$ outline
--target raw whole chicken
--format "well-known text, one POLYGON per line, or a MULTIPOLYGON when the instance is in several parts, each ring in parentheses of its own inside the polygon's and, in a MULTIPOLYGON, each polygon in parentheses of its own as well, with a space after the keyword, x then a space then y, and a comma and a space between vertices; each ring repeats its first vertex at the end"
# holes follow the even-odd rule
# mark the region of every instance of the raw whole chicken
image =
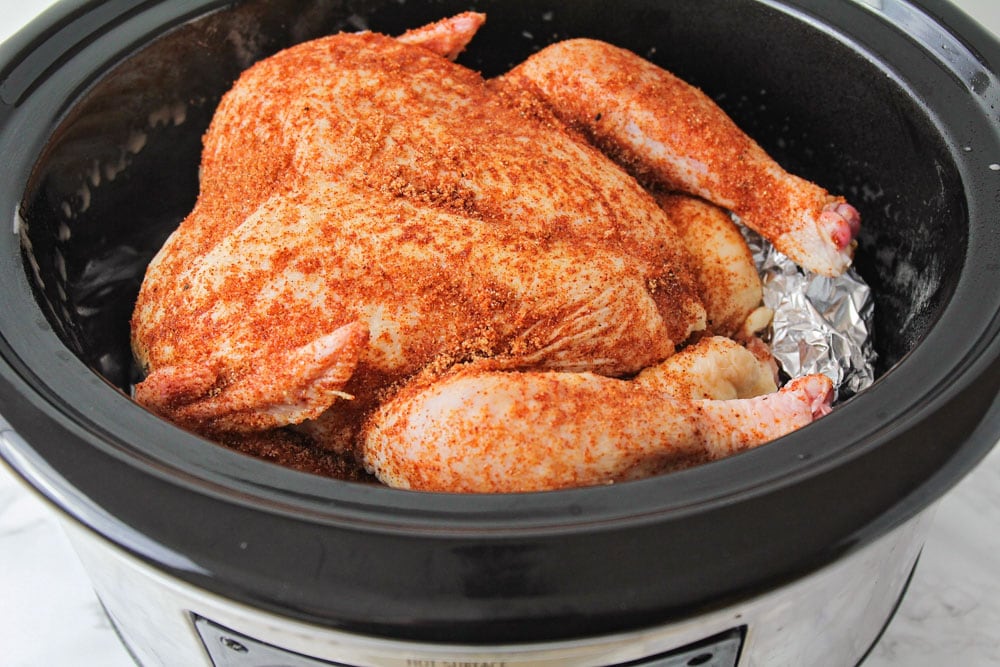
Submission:
POLYGON ((466 13, 392 38, 374 33, 340 34, 292 47, 252 66, 223 98, 205 137, 198 202, 148 267, 132 319, 132 347, 146 377, 135 389, 135 400, 180 425, 244 450, 312 470, 329 471, 300 461, 332 452, 358 462, 388 485, 455 491, 533 490, 623 480, 704 461, 776 438, 826 413, 830 399, 829 380, 811 376, 777 392, 765 346, 754 335, 768 324, 752 259, 722 206, 768 237, 808 269, 832 275, 846 268, 859 222, 856 210, 817 186, 785 173, 700 92, 625 50, 590 40, 570 40, 541 51, 504 76, 490 81, 453 62, 483 21, 482 14, 466 13), (477 419, 489 413, 482 426, 491 446, 474 434, 477 419), (445 472, 436 462, 443 456, 462 463, 445 472))

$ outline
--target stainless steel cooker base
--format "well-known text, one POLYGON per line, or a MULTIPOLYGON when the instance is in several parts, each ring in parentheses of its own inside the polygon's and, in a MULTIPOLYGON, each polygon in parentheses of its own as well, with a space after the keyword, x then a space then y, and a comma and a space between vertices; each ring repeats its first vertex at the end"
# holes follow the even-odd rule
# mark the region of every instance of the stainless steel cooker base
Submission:
POLYGON ((826 567, 762 595, 666 625, 635 631, 566 641, 486 646, 401 641, 354 634, 277 616, 199 589, 150 567, 72 521, 64 526, 92 581, 93 586, 129 651, 143 667, 199 666, 222 667, 315 667, 334 664, 357 667, 598 667, 614 665, 669 667, 754 667, 796 665, 840 667, 856 664, 863 658, 893 614, 917 560, 933 514, 929 509, 877 540, 826 567))

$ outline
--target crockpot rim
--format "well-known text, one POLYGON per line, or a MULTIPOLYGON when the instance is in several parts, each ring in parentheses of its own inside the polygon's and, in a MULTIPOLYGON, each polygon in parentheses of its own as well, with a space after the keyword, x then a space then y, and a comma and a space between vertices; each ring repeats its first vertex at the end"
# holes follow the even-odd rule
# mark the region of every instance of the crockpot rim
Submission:
MULTIPOLYGON (((488 506, 488 511, 480 509, 470 510, 464 502, 461 506, 462 511, 456 514, 463 516, 471 513, 474 522, 480 520, 483 512, 487 512, 493 518, 498 509, 490 506, 510 504, 512 499, 521 500, 528 496, 537 498, 546 497, 559 499, 554 501, 557 507, 575 507, 581 496, 592 496, 607 493, 617 496, 623 493, 622 488, 630 488, 640 495, 656 495, 655 490, 661 485, 697 477, 704 477, 706 468, 714 470, 724 477, 723 471, 732 468, 745 467, 738 464, 764 457, 769 458, 766 454, 775 448, 760 448, 729 459, 691 470, 683 471, 667 476, 615 485, 614 490, 597 487, 528 494, 505 494, 494 496, 481 496, 472 504, 488 506), (670 478, 670 482, 664 481, 670 478)), ((749 494, 761 493, 764 486, 771 490, 795 483, 801 478, 817 474, 830 467, 838 465, 843 459, 833 453, 822 456, 810 455, 793 476, 786 470, 779 476, 776 472, 771 478, 756 479, 721 496, 716 495, 666 508, 661 505, 647 512, 635 513, 631 512, 624 516, 615 515, 597 520, 598 523, 609 521, 617 522, 629 518, 637 521, 641 517, 659 516, 664 513, 685 512, 697 512, 701 508, 718 504, 725 505, 749 494)), ((454 496, 450 494, 430 494, 423 492, 414 492, 364 485, 333 481, 337 488, 337 494, 319 493, 308 496, 309 500, 323 504, 332 501, 350 505, 351 496, 371 496, 379 500, 385 497, 385 502, 373 503, 369 501, 360 503, 366 508, 361 514, 366 516, 362 521, 367 524, 372 521, 367 508, 377 507, 382 511, 392 508, 398 509, 400 505, 424 504, 423 500, 414 500, 414 495, 422 499, 429 499, 427 512, 441 512, 450 509, 454 512, 454 496), (359 493, 353 493, 355 487, 365 490, 359 493), (348 489, 345 494, 338 493, 341 489, 348 489), (441 503, 452 507, 440 507, 441 503)), ((153 426, 147 420, 151 419, 166 425, 167 429, 180 433, 181 442, 194 446, 209 447, 225 458, 237 457, 251 468, 264 466, 283 482, 279 491, 289 496, 291 501, 288 507, 299 507, 298 503, 306 502, 305 494, 301 492, 292 493, 292 489, 306 481, 312 482, 321 479, 324 486, 330 485, 331 481, 297 472, 245 457, 239 454, 225 450, 197 436, 184 432, 137 407, 127 398, 122 395, 121 399, 133 411, 137 409, 143 413, 144 419, 140 419, 140 423, 144 428, 138 432, 142 433, 153 426)), ((128 439, 123 438, 117 432, 110 432, 104 427, 89 421, 86 415, 78 414, 76 424, 86 430, 90 438, 98 438, 101 442, 102 447, 113 446, 117 451, 116 456, 137 455, 133 446, 127 445, 128 439), (108 439, 115 440, 111 444, 108 439)), ((211 493, 219 493, 219 488, 236 492, 242 497, 249 493, 260 492, 260 486, 252 485, 245 479, 238 480, 225 474, 219 474, 209 481, 202 477, 197 477, 197 481, 188 482, 191 488, 211 493), (213 491, 206 489, 205 481, 218 488, 213 491)), ((946 400, 942 397, 959 378, 942 376, 940 384, 926 389, 920 398, 933 395, 937 398, 927 400, 946 400)), ((811 427, 781 439, 784 446, 790 450, 804 448, 803 443, 807 443, 811 427)), ((848 407, 866 401, 863 396, 852 399, 824 420, 827 429, 838 420, 846 420, 846 417, 836 417, 846 411, 858 409, 848 407)), ((200 4, 197 10, 186 10, 185 18, 207 14, 225 4, 214 0, 207 0, 200 4)), ((879 439, 864 446, 842 446, 837 449, 838 454, 848 450, 851 456, 859 456, 870 447, 876 447, 879 439)), ((75 358, 67 361, 72 368, 63 369, 70 372, 94 375, 93 371, 75 358)), ((888 392, 894 386, 892 378, 897 370, 893 368, 883 375, 869 392, 880 386, 889 385, 888 392)), ((939 324, 935 323, 931 328, 923 340, 907 354, 906 358, 916 357, 928 338, 932 337, 939 324)), ((51 25, 60 25, 60 17, 67 15, 71 18, 79 14, 69 4, 62 15, 57 11, 51 19, 51 25)), ((263 498, 255 497, 248 501, 259 507, 259 503, 262 499, 273 508, 278 509, 282 504, 272 497, 263 498)), ((569 521, 570 525, 593 528, 593 524, 580 520, 585 512, 581 512, 574 521, 569 517, 563 517, 563 522, 569 521)), ((796 3, 781 4, 768 0, 763 3, 783 11, 791 11, 799 8, 789 6, 796 3)), ((175 475, 179 470, 172 467, 170 471, 146 469, 149 474, 165 474, 177 481, 175 475)), ((961 172, 963 154, 955 152, 956 164, 961 172)), ((104 4, 97 2, 82 3, 88 7, 94 7, 104 4)), ((35 379, 51 391, 51 387, 41 378, 35 379)), ((874 427, 868 435, 876 433, 885 427, 874 427)), ((144 3, 144 7, 154 6, 160 3, 151 2, 144 3)), ((552 529, 552 525, 544 524, 536 528, 552 529)), ((412 530, 414 526, 407 524, 403 526, 406 530, 412 530)), ((346 512, 346 507, 340 505, 335 509, 346 512)), ((395 521, 387 525, 396 525, 401 519, 397 516, 395 521)), ((950 301, 945 312, 955 307, 950 301)), ((322 514, 328 518, 327 513, 317 511, 316 516, 322 514)), ((148 467, 149 461, 137 463, 148 467)), ((901 424, 894 421, 894 428, 898 428, 901 424)), ((269 496, 275 489, 267 488, 269 496)), ((51 399, 40 399, 54 404, 51 399)), ((109 65, 105 71, 109 70, 114 65, 109 65)), ((199 470, 202 474, 206 472, 203 468, 199 470)), ((55 337, 51 329, 48 333, 55 337)), ((979 248, 970 248, 970 252, 979 248)), ((906 411, 902 406, 899 411, 906 411)), ((311 487, 316 484, 307 484, 311 487)))
MULTIPOLYGON (((764 591, 808 573, 869 542, 925 508, 984 455, 1000 430, 1000 401, 995 380, 982 374, 1000 369, 1000 320, 974 317, 975 329, 961 328, 962 349, 945 353, 953 374, 922 363, 935 357, 929 345, 954 339, 940 323, 960 308, 950 299, 916 345, 868 390, 825 419, 826 438, 810 438, 818 427, 807 427, 775 444, 697 469, 619 485, 506 496, 455 496, 412 492, 327 480, 243 456, 188 433, 144 411, 64 348, 44 316, 23 269, 16 236, 0 236, 0 275, 17 275, 15 289, 0 292, 0 403, 13 431, 0 419, 0 454, 60 509, 99 536, 184 581, 241 602, 305 620, 364 633, 438 641, 533 640, 602 633, 680 618, 764 591), (529 569, 546 574, 548 590, 486 591, 470 601, 460 567, 502 564, 507 554, 527 554, 529 569), (898 462, 913 438, 939 469, 890 470, 884 480, 899 491, 839 499, 825 514, 810 515, 839 493, 848 474, 879 484, 868 471, 898 462), (740 479, 743 495, 731 494, 713 505, 664 508, 664 488, 720 476, 723 470, 765 475, 740 479), (221 492, 206 485, 201 462, 181 475, 165 466, 179 455, 159 459, 143 449, 141 439, 170 434, 160 446, 191 446, 218 466, 230 462, 237 469, 223 471, 221 492), (940 426, 961 401, 986 385, 993 402, 976 401, 976 416, 988 415, 961 444, 940 426), (879 399, 910 383, 921 388, 918 397, 879 416, 879 399), (22 353, 40 337, 61 353, 37 370, 22 353), (10 303, 33 314, 34 320, 10 337, 3 317, 10 303), (648 547, 690 535, 695 554, 649 552, 648 547), (845 415, 879 417, 881 423, 867 442, 845 415), (835 436, 847 439, 832 456, 797 459, 835 436), (62 399, 60 390, 70 386, 105 398, 92 404, 62 399), (624 564, 588 571, 596 553, 623 557, 624 564), (406 576, 427 566, 437 577, 415 583, 394 576, 394 565, 406 576), (768 486, 777 473, 767 464, 791 460, 796 473, 768 486), (591 579, 566 582, 567 562, 592 575, 591 579), (923 431, 944 435, 945 450, 928 447, 923 431), (405 505, 442 505, 452 512, 408 511, 405 505), (639 564, 657 570, 659 577, 632 577, 639 564), (636 498, 657 511, 638 514, 628 503, 636 498), (793 540, 779 522, 799 519, 793 540), (176 511, 199 512, 192 521, 175 521, 176 511), (474 512, 474 506, 506 508, 507 513, 474 512), (289 482, 275 494, 275 478, 289 482), (804 497, 807 507, 785 507, 804 497), (338 493, 308 494, 313 487, 338 493), (51 381, 64 373, 71 383, 51 381), (291 563, 296 571, 274 569, 291 563)), ((968 215, 985 212, 989 198, 969 196, 972 182, 997 191, 990 172, 949 140, 948 153, 961 176, 968 215)), ((966 259, 952 295, 982 305, 967 289, 986 282, 985 272, 970 271, 970 259, 988 252, 974 243, 985 229, 967 238, 966 259)), ((995 122, 977 152, 1000 155, 995 122)), ((812 19, 827 6, 816 0, 790 0, 782 9, 813 7, 812 19)), ((0 105, 0 145, 8 140, 10 110, 0 105)), ((20 147, 14 161, 30 172, 30 148, 20 147)), ((998 43, 983 43, 997 64, 998 43)), ((987 103, 980 96, 962 101, 977 108, 987 103)), ((949 128, 926 110, 938 131, 949 128)), ((850 2, 851 11, 869 16, 867 9, 850 2)), ((772 8, 776 0, 755 0, 772 8)))

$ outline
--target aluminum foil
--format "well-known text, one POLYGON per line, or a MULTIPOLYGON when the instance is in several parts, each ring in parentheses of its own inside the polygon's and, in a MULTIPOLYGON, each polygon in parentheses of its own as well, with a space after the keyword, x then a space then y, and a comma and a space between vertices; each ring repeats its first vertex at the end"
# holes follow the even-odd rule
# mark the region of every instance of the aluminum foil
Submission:
POLYGON ((782 371, 790 377, 822 372, 834 382, 837 400, 846 399, 870 385, 874 379, 874 366, 877 356, 872 341, 874 306, 870 288, 853 268, 834 279, 806 272, 754 232, 742 228, 762 278, 764 304, 774 311, 770 343, 772 352, 782 371))

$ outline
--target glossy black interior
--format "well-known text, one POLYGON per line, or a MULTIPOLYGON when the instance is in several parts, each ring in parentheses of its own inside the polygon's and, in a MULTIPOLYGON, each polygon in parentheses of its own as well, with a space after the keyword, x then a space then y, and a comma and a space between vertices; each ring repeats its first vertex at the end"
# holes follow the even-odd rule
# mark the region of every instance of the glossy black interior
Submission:
POLYGON ((0 411, 25 442, 11 459, 16 469, 66 512, 114 543, 174 576, 242 602, 314 622, 372 634, 440 641, 524 641, 607 633, 684 617, 767 589, 811 570, 879 536, 922 510, 967 471, 1000 436, 1000 321, 1000 251, 994 211, 1000 198, 997 65, 1000 47, 942 0, 883 0, 880 12, 851 0, 631 0, 626 2, 322 0, 180 3, 83 0, 66 4, 0 56, 0 150, 9 162, 0 185, 0 210, 15 211, 14 234, 0 234, 0 411), (574 36, 599 37, 630 48, 703 88, 786 167, 848 196, 864 216, 856 267, 875 290, 879 382, 816 424, 753 452, 692 470, 628 484, 545 494, 461 498, 404 492, 305 475, 230 452, 173 427, 131 403, 128 319, 145 264, 195 201, 200 140, 218 98, 243 68, 282 47, 328 32, 368 28, 393 33, 471 7, 487 12, 489 21, 460 60, 490 77, 551 40, 574 36))

